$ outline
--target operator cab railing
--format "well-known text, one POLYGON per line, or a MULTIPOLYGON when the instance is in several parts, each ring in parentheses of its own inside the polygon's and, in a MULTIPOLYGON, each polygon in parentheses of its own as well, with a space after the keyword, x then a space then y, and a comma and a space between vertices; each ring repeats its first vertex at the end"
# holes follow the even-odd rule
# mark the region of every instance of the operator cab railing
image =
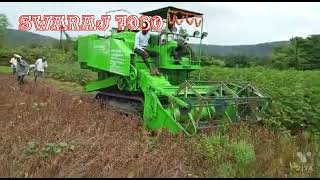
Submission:
MULTIPOLYGON (((178 42, 179 41, 178 38, 181 38, 181 34, 173 33, 161 33, 159 38, 161 42, 159 42, 159 44, 160 46, 165 45, 167 46, 169 41, 174 41, 178 42), (176 39, 174 36, 172 40, 169 40, 168 36, 171 35, 176 36, 176 39), (165 35, 167 37, 166 39, 162 39, 162 37, 165 35)), ((183 57, 187 57, 189 59, 190 65, 193 64, 199 64, 199 66, 201 61, 196 59, 197 58, 192 57, 192 55, 191 51, 193 51, 192 47, 188 48, 187 47, 188 53, 188 55, 187 56, 183 56, 183 57)), ((184 35, 184 38, 202 38, 200 37, 192 36, 188 35, 184 35)), ((190 44, 190 43, 185 42, 185 43, 190 44)), ((166 48, 167 50, 169 49, 167 48, 166 48)))

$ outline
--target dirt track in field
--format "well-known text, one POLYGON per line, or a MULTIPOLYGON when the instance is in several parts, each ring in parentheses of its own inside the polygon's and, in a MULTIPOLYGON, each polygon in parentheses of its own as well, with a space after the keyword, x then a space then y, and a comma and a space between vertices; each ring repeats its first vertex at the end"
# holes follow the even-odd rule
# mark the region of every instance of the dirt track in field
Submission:
POLYGON ((139 126, 137 117, 128 117, 109 107, 102 108, 93 99, 92 95, 76 94, 64 92, 54 87, 41 83, 36 84, 29 80, 27 84, 20 87, 15 80, 13 76, 0 74, 0 177, 187 177, 190 169, 190 157, 192 153, 191 142, 187 142, 184 138, 171 136, 165 133, 161 133, 158 138, 153 137, 139 126), (48 143, 57 143, 64 142, 75 147, 74 150, 65 150, 57 155, 50 155, 45 159, 41 159, 38 154, 26 154, 26 149, 28 142, 35 142, 40 149, 48 143))

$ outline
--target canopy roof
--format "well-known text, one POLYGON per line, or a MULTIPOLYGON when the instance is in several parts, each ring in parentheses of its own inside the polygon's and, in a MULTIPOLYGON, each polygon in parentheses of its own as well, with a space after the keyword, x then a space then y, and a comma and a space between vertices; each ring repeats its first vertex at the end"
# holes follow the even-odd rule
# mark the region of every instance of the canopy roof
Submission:
POLYGON ((159 9, 150 11, 142 13, 141 13, 142 15, 153 16, 158 15, 162 17, 162 19, 167 19, 167 13, 170 12, 177 12, 175 13, 178 19, 180 19, 187 14, 188 16, 189 17, 202 16, 203 14, 196 12, 194 12, 177 8, 170 6, 159 9))

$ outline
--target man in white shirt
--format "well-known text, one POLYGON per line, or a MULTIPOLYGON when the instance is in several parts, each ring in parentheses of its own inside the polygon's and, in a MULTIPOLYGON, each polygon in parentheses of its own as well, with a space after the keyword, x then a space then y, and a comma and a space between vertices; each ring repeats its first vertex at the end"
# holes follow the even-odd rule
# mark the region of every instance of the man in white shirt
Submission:
POLYGON ((43 56, 42 58, 38 58, 36 62, 35 63, 35 77, 34 81, 36 82, 37 79, 40 75, 40 77, 44 77, 44 73, 45 69, 46 68, 48 67, 46 59, 43 56))
POLYGON ((17 63, 17 59, 13 57, 12 57, 10 61, 9 62, 11 66, 13 75, 15 75, 16 71, 17 63))
POLYGON ((149 68, 152 75, 159 75, 160 73, 158 67, 159 69, 159 55, 156 51, 152 51, 147 49, 149 38, 150 40, 150 34, 148 30, 143 30, 139 32, 136 35, 135 39, 134 52, 141 56, 148 68, 149 68), (151 68, 147 60, 149 56, 155 58, 155 68, 151 68))

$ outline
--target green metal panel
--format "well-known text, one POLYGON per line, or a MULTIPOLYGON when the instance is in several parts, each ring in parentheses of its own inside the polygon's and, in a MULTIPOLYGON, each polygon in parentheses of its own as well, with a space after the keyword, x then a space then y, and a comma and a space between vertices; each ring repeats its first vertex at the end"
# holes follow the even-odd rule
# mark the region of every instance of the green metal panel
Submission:
POLYGON ((83 63, 87 63, 88 59, 87 56, 89 51, 88 44, 89 42, 94 41, 97 37, 97 35, 90 35, 86 36, 80 36, 78 40, 78 62, 83 63))
POLYGON ((91 35, 87 36, 81 37, 78 40, 78 60, 81 64, 85 64, 87 68, 103 70, 107 70, 108 68, 107 60, 109 55, 110 47, 110 40, 106 39, 106 40, 99 39, 97 35, 91 35))
POLYGON ((132 52, 125 44, 123 40, 113 39, 111 39, 111 45, 110 54, 109 65, 107 70, 110 72, 121 75, 125 76, 129 76, 130 72, 130 67, 131 59, 130 55, 132 52))
POLYGON ((126 46, 130 49, 133 50, 134 46, 135 37, 136 33, 134 32, 126 31, 128 32, 123 32, 114 34, 113 33, 112 38, 116 39, 120 39, 124 41, 126 46))
POLYGON ((108 79, 93 81, 85 85, 85 90, 88 92, 90 92, 98 90, 105 88, 107 88, 117 84, 117 77, 115 76, 111 77, 106 78, 108 79))
POLYGON ((171 133, 175 134, 183 130, 183 127, 177 122, 173 119, 171 114, 164 109, 157 96, 152 92, 145 92, 145 104, 149 104, 148 105, 149 108, 144 108, 144 126, 150 129, 156 130, 159 129, 163 128, 167 129, 171 133))
POLYGON ((131 59, 130 54, 133 54, 132 50, 128 48, 123 40, 108 38, 109 39, 100 38, 95 35, 84 37, 79 37, 79 47, 78 54, 79 56, 78 61, 81 63, 85 63, 89 68, 94 69, 108 71, 116 74, 125 76, 129 76, 130 72, 130 63, 131 59))
POLYGON ((96 39, 89 42, 88 43, 88 47, 87 60, 88 58, 87 66, 91 67, 95 69, 103 70, 107 71, 109 69, 109 65, 108 60, 110 56, 110 43, 111 45, 110 39, 106 39, 96 38, 96 39))

